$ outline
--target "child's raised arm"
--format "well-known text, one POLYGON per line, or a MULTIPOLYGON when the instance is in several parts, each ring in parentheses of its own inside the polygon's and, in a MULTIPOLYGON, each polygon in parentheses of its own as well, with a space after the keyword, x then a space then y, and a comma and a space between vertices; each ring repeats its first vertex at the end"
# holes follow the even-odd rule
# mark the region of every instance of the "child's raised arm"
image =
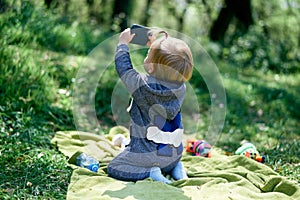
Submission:
POLYGON ((130 29, 131 28, 127 28, 120 34, 119 38, 119 42, 116 50, 115 59, 115 64, 116 70, 118 74, 122 81, 131 95, 135 91, 144 83, 141 80, 140 74, 134 69, 133 68, 132 63, 130 57, 128 45, 134 36, 134 34, 131 34, 130 29))
POLYGON ((124 44, 128 45, 135 35, 136 34, 131 34, 130 28, 125 29, 122 33, 121 33, 119 37, 119 41, 118 45, 124 44))

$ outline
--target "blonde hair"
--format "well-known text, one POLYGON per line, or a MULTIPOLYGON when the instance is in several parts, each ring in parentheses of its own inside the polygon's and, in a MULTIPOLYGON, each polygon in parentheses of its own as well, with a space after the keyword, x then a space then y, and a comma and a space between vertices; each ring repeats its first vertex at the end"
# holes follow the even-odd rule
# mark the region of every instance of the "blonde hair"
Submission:
POLYGON ((152 64, 154 68, 154 72, 150 75, 154 75, 157 78, 163 80, 175 82, 183 82, 187 81, 191 78, 193 69, 193 60, 191 51, 187 44, 183 41, 179 39, 171 37, 167 37, 167 34, 165 38, 161 38, 154 41, 150 47, 146 64, 152 64))

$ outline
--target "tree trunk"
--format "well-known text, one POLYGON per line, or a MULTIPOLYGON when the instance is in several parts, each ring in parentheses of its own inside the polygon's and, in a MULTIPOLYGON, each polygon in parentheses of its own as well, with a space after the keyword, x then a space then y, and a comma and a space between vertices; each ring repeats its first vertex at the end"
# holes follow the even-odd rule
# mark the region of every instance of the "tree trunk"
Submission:
POLYGON ((44 2, 48 9, 51 7, 52 0, 44 0, 44 2))
POLYGON ((141 22, 142 22, 142 25, 147 26, 148 26, 149 20, 151 16, 150 9, 151 5, 153 1, 154 0, 147 0, 144 13, 143 18, 141 22))
POLYGON ((225 5, 221 10, 218 17, 213 24, 213 25, 210 31, 210 39, 214 41, 223 42, 225 35, 229 25, 235 16, 238 20, 238 24, 236 28, 243 34, 246 33, 250 25, 254 23, 252 16, 251 4, 251 0, 225 0, 225 5))
POLYGON ((234 10, 235 15, 238 20, 239 20, 239 29, 244 33, 246 33, 249 28, 254 22, 252 15, 251 2, 251 0, 245 0, 241 1, 237 0, 230 0, 234 10))
POLYGON ((99 22, 97 19, 96 15, 95 14, 93 6, 94 8, 94 0, 86 0, 87 6, 88 4, 88 8, 89 18, 92 19, 96 19, 97 22, 99 22))
POLYGON ((5 0, 0 0, 0 13, 4 13, 7 9, 7 4, 5 0))
POLYGON ((179 32, 183 32, 184 26, 184 19, 187 11, 188 5, 187 5, 182 12, 178 17, 178 30, 179 32))
POLYGON ((94 4, 94 0, 86 0, 86 2, 89 6, 93 6, 94 4))
POLYGON ((230 8, 229 9, 227 5, 225 5, 221 10, 218 17, 213 24, 213 25, 210 31, 210 39, 214 41, 223 41, 225 34, 226 31, 232 19, 233 15, 233 13, 230 8))
POLYGON ((128 19, 131 13, 132 8, 133 0, 115 0, 114 2, 112 18, 113 20, 113 24, 117 24, 120 27, 121 31, 127 28, 128 26, 128 19))
POLYGON ((178 25, 177 31, 182 32, 184 28, 184 20, 188 7, 191 2, 191 0, 186 0, 185 3, 184 8, 181 9, 183 10, 178 10, 178 4, 177 6, 176 2, 170 3, 168 4, 168 8, 167 6, 169 12, 176 18, 178 25))
POLYGON ((70 0, 64 0, 64 12, 66 15, 69 9, 70 0))

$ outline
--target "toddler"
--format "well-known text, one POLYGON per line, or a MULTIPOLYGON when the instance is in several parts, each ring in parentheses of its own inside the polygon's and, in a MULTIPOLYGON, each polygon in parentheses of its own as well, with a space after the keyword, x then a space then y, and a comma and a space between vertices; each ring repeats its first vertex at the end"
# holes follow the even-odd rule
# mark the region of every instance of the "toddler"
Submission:
POLYGON ((132 97, 130 108, 131 123, 130 130, 130 143, 119 155, 110 162, 107 169, 110 176, 120 180, 131 181, 141 180, 149 177, 156 181, 160 181, 168 184, 172 182, 163 175, 168 173, 176 180, 187 178, 183 165, 180 161, 182 156, 183 148, 182 142, 183 128, 180 111, 182 103, 184 99, 186 87, 184 83, 192 77, 193 61, 191 52, 186 43, 181 40, 171 37, 166 36, 149 43, 151 43, 147 56, 144 61, 144 68, 147 74, 140 74, 133 68, 129 53, 128 44, 135 35, 130 33, 130 29, 126 29, 121 33, 115 56, 115 64, 117 72, 132 97))

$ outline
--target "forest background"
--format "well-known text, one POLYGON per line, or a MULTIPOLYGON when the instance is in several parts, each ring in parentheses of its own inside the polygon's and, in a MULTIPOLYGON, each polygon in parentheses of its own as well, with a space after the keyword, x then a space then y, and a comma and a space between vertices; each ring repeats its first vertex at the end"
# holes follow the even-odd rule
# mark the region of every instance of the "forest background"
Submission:
MULTIPOLYGON (((159 27, 178 31, 192 38, 203 46, 220 71, 226 92, 226 115, 224 127, 216 146, 231 156, 244 139, 251 141, 267 159, 265 164, 290 180, 300 183, 300 68, 300 2, 296 0, 208 0, 51 0, 0 0, 0 165, 2 169, 0 173, 0 199, 32 199, 36 198, 47 199, 65 199, 68 185, 72 170, 66 166, 66 159, 50 142, 56 131, 76 129, 72 111, 72 102, 74 83, 82 62, 97 45, 135 23, 153 27, 159 27)), ((116 124, 111 105, 111 96, 118 79, 112 65, 99 82, 95 97, 97 118, 102 127, 100 132, 107 134, 110 128, 116 124)), ((211 96, 202 77, 196 70, 190 82, 196 95, 200 110, 197 132, 191 133, 198 138, 204 138, 210 122, 211 96)), ((194 126, 193 116, 184 120, 187 127, 194 126)), ((143 59, 144 51, 133 56, 133 61, 143 59)))

